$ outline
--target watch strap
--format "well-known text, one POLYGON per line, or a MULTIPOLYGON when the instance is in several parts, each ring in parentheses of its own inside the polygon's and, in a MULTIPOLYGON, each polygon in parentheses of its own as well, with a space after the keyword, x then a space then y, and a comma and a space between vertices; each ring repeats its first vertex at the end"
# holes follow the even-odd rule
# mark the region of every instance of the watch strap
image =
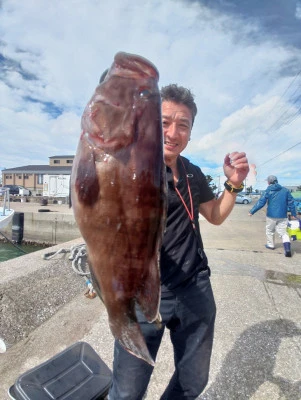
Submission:
POLYGON ((225 187, 227 191, 228 191, 232 193, 237 193, 241 192, 244 188, 244 186, 242 183, 238 188, 233 186, 231 183, 232 182, 226 181, 224 184, 225 187))

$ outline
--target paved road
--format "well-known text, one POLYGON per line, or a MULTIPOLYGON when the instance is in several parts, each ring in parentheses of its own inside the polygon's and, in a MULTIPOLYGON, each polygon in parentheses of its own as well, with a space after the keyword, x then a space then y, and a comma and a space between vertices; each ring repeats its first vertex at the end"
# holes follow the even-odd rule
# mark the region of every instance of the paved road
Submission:
POLYGON ((66 214, 72 214, 73 212, 72 208, 70 208, 68 204, 48 204, 47 206, 43 206, 38 202, 10 202, 10 208, 14 209, 17 212, 38 212, 38 210, 43 208, 55 212, 60 212, 66 214))
MULTIPOLYGON (((236 205, 228 220, 220 227, 213 226, 202 220, 200 223, 206 251, 212 271, 212 283, 218 310, 209 385, 199 399, 206 400, 301 400, 301 309, 300 305, 301 291, 301 241, 293 242, 293 258, 284 258, 281 242, 274 251, 265 249, 264 220, 264 212, 260 211, 252 217, 247 216, 249 207, 244 205, 236 205)), ((0 398, 6 400, 5 393, 6 389, 19 374, 40 363, 78 340, 84 340, 91 344, 110 367, 112 363, 113 340, 108 328, 106 311, 98 299, 88 300, 81 293, 63 307, 25 339, 0 356, 0 398)), ((147 395, 147 400, 158 400, 173 371, 171 349, 167 333, 164 337, 147 395)))

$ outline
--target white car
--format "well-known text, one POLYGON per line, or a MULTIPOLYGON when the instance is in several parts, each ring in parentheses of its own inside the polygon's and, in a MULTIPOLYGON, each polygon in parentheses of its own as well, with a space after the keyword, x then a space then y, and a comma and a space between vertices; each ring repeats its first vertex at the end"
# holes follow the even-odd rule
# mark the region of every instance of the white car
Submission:
POLYGON ((248 204, 252 202, 252 198, 249 196, 241 194, 237 194, 236 201, 234 202, 241 204, 248 204))

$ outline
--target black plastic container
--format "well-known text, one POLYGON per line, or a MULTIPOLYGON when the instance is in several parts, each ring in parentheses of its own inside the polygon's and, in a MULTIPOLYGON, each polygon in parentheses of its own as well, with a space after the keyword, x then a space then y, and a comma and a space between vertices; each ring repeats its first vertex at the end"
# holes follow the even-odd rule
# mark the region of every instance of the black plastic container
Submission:
POLYGON ((9 394, 12 399, 19 400, 98 400, 104 399, 108 392, 112 378, 112 372, 89 344, 84 342, 78 342, 59 353, 47 361, 19 376, 12 387, 9 390, 9 394))

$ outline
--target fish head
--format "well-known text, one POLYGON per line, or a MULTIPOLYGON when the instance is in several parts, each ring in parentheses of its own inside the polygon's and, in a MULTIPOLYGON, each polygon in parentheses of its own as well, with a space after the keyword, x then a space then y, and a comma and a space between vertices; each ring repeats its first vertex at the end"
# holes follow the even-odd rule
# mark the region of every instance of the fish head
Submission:
POLYGON ((151 62, 140 56, 121 52, 115 55, 114 61, 105 78, 97 87, 82 116, 82 132, 81 136, 94 148, 103 150, 109 153, 127 147, 138 139, 137 134, 146 131, 138 127, 143 115, 143 122, 145 126, 154 123, 154 118, 161 125, 161 106, 160 95, 158 85, 159 74, 156 68, 151 62))

